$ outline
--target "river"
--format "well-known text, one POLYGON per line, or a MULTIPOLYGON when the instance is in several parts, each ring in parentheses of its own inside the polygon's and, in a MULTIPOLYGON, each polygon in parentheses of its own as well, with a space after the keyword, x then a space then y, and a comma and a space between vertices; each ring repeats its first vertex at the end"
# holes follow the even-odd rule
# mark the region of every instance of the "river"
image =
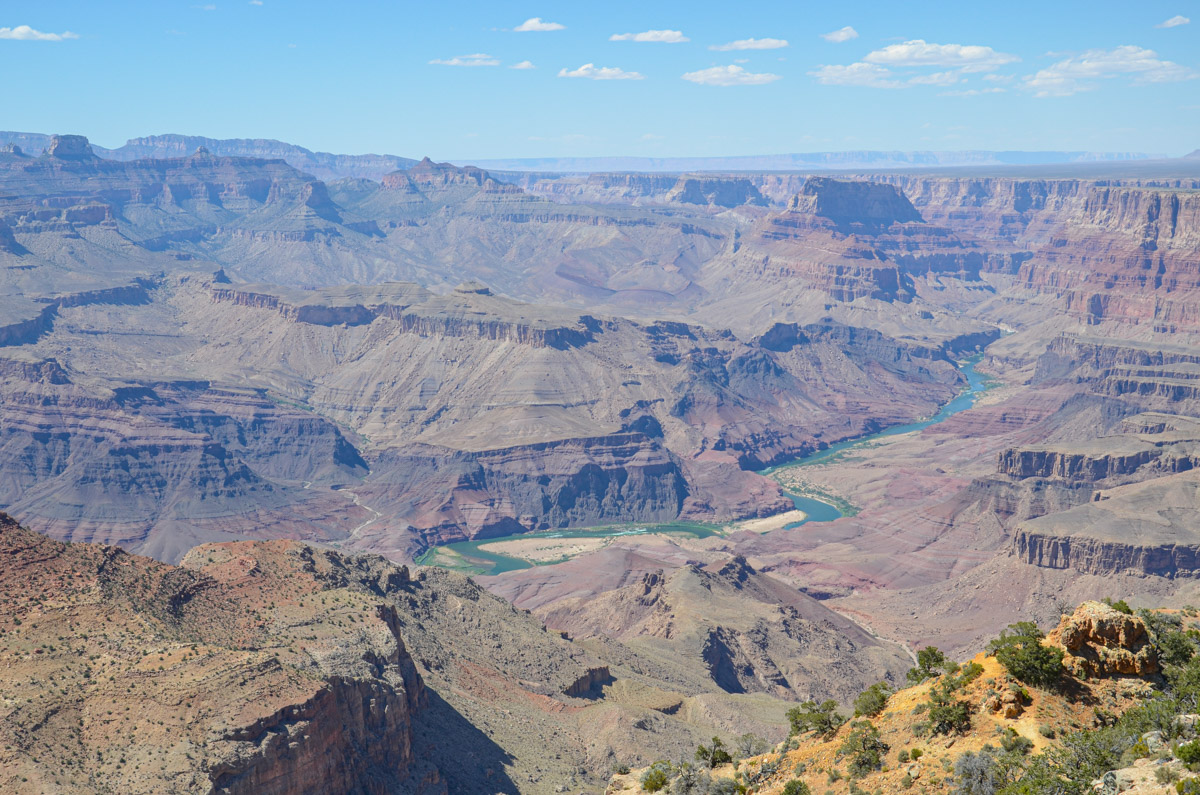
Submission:
MULTIPOLYGON (((790 462, 763 470, 761 474, 771 476, 781 471, 825 462, 841 454, 869 444, 882 438, 918 431, 943 421, 956 414, 972 407, 978 398, 988 387, 987 377, 975 370, 983 355, 977 355, 959 363, 960 372, 967 378, 967 387, 957 396, 947 403, 935 414, 926 420, 890 427, 875 433, 837 443, 819 451, 790 462)), ((783 529, 790 529, 811 522, 824 522, 836 520, 844 515, 841 509, 834 505, 816 498, 784 492, 805 515, 805 519, 788 525, 783 529)))
MULTIPOLYGON (((587 529, 570 529, 465 541, 431 548, 415 560, 420 565, 437 565, 475 574, 498 574, 535 565, 525 560, 482 549, 483 545, 512 540, 599 538, 656 533, 680 534, 700 538, 717 534, 720 526, 678 521, 660 524, 643 523, 614 525, 587 529)), ((817 452, 762 471, 763 475, 770 476, 787 469, 822 463, 838 455, 882 438, 920 430, 942 421, 973 406, 980 394, 987 389, 987 378, 974 369, 982 357, 978 355, 959 363, 960 370, 967 380, 967 387, 931 417, 925 420, 887 428, 876 433, 835 444, 817 452)), ((797 508, 806 514, 803 520, 787 525, 785 530, 809 523, 833 521, 845 515, 837 506, 812 497, 787 493, 797 508)))

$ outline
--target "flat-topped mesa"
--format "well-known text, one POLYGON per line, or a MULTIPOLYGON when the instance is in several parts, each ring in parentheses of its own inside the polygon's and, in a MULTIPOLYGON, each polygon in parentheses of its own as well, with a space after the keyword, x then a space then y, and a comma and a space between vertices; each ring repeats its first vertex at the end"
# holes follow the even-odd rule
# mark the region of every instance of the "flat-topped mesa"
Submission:
POLYGON ((399 325, 401 331, 427 337, 467 337, 562 349, 582 346, 591 341, 602 322, 588 316, 539 314, 532 307, 492 295, 490 289, 476 281, 461 285, 448 295, 438 296, 414 284, 396 282, 372 287, 333 287, 310 291, 295 290, 271 285, 227 285, 214 282, 211 295, 214 302, 276 311, 292 322, 326 326, 360 326, 384 318, 399 325))
POLYGON ((749 179, 728 177, 685 176, 680 178, 664 197, 666 201, 687 204, 716 206, 730 208, 745 205, 766 206, 770 203, 760 192, 749 179))
POLYGON ((58 159, 87 160, 96 159, 96 156, 92 150, 88 140, 85 136, 77 135, 53 135, 46 151, 46 156, 58 159))
POLYGON ((839 180, 825 177, 811 177, 787 205, 790 212, 810 213, 830 220, 840 227, 864 227, 883 228, 898 223, 924 223, 922 216, 903 193, 894 186, 875 182, 839 180))

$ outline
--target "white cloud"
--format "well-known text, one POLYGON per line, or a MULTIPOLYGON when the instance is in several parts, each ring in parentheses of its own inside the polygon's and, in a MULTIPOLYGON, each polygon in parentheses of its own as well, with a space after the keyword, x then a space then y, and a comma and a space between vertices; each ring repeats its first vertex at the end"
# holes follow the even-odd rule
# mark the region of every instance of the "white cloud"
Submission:
POLYGON ((595 80, 640 80, 645 78, 640 73, 627 71, 614 67, 596 67, 593 63, 588 63, 574 70, 560 69, 558 77, 583 78, 595 80))
POLYGON ((834 43, 841 43, 858 38, 859 34, 852 26, 846 26, 842 28, 825 34, 821 34, 821 38, 834 43))
POLYGON ((847 65, 824 65, 809 73, 816 78, 819 83, 826 85, 853 86, 884 88, 902 88, 906 84, 893 78, 893 73, 882 67, 872 64, 859 62, 847 65))
POLYGON ((944 71, 924 75, 920 75, 909 78, 908 83, 914 85, 925 85, 944 86, 956 84, 961 81, 959 73, 950 71, 944 71))
POLYGON ((249 0, 249 4, 251 5, 258 6, 262 6, 263 4, 263 0, 249 0))
POLYGON ((523 61, 513 64, 508 68, 519 70, 529 70, 537 68, 530 60, 524 60, 523 61))
POLYGON ((774 38, 763 38, 761 39, 749 38, 748 39, 738 40, 719 45, 713 45, 709 47, 710 50, 719 51, 754 50, 764 50, 785 48, 789 46, 787 40, 774 38))
POLYGON ((1000 66, 1020 60, 1016 55, 998 52, 988 46, 930 43, 918 39, 890 45, 870 53, 863 58, 864 62, 894 67, 937 66, 958 68, 966 72, 990 71, 1000 66))
POLYGON ((480 53, 458 56, 448 59, 434 59, 428 62, 431 64, 468 67, 497 66, 500 64, 500 60, 491 55, 480 53))
POLYGON ((517 32, 546 32, 566 29, 564 25, 553 22, 547 22, 538 17, 528 19, 514 29, 517 32))
POLYGON ((1187 17, 1180 15, 1176 15, 1155 26, 1157 28, 1163 29, 1176 27, 1189 24, 1191 20, 1187 17))
POLYGON ((991 94, 1004 93, 1006 89, 998 87, 988 87, 990 88, 976 89, 954 90, 939 92, 939 96, 946 96, 965 97, 991 94))
POLYGON ((683 74, 682 79, 702 85, 723 86, 762 85, 781 79, 780 75, 768 73, 752 73, 737 65, 717 66, 683 74))
POLYGON ((650 30, 638 33, 612 34, 609 41, 628 41, 652 43, 681 43, 691 41, 688 37, 684 36, 681 31, 673 30, 650 30))
POLYGON ((996 83, 1009 83, 1015 79, 1015 75, 1004 75, 992 73, 983 75, 983 80, 996 83))
POLYGON ((36 30, 27 25, 22 25, 14 27, 0 27, 0 39, 32 41, 60 41, 79 38, 77 34, 67 31, 60 33, 47 33, 36 30))
POLYGON ((1200 74, 1188 67, 1169 61, 1160 60, 1154 51, 1130 45, 1123 45, 1110 50, 1095 49, 1062 60, 1024 79, 1025 87, 1034 90, 1037 97, 1053 97, 1066 96, 1096 88, 1096 80, 1115 78, 1122 75, 1133 77, 1136 83, 1161 83, 1196 79, 1200 74))

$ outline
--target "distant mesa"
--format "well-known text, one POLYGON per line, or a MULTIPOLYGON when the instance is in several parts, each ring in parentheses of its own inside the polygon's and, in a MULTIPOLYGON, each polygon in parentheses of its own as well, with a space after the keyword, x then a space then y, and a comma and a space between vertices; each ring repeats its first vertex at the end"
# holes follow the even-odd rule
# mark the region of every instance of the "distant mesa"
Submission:
POLYGON ((838 180, 825 177, 810 177, 790 203, 788 209, 794 212, 806 212, 826 218, 840 226, 859 224, 876 227, 888 227, 895 223, 923 223, 924 219, 904 194, 894 186, 875 182, 838 180))
POLYGON ((460 284, 455 288, 454 292, 460 294, 473 294, 489 296, 492 292, 489 287, 478 281, 469 281, 460 284))
POLYGON ((1184 159, 1195 159, 1200 160, 1200 149, 1197 149, 1184 156, 1184 159))
POLYGON ((58 159, 90 160, 96 158, 86 137, 79 135, 53 135, 46 151, 47 156, 58 159))
POLYGON ((11 154, 19 156, 24 156, 24 152, 20 146, 14 143, 11 143, 0 146, 0 154, 11 154))

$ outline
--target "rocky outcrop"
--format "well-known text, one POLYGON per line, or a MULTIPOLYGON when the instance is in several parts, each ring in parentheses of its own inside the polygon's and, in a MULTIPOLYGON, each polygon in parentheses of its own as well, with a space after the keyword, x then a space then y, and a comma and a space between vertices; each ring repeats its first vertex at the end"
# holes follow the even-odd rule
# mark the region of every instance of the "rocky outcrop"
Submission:
POLYGON ((1072 675, 1077 677, 1146 676, 1156 673, 1159 669, 1156 649, 1151 641, 1144 621, 1139 617, 1121 612, 1103 603, 1092 601, 1081 604, 1069 617, 1064 615, 1058 627, 1047 636, 1046 643, 1062 648, 1066 652, 1063 662, 1072 675))
POLYGON ((107 547, 61 544, 28 532, 0 513, 0 620, 10 644, 1 652, 4 691, 19 695, 0 718, 7 745, 0 753, 0 785, 9 792, 94 791, 99 778, 109 787, 133 793, 175 790, 246 794, 445 792, 439 773, 415 751, 414 723, 428 702, 423 683, 401 638, 395 609, 380 595, 332 590, 305 572, 303 555, 244 555, 236 546, 199 549, 195 568, 170 567, 107 547), (37 676, 54 676, 57 688, 37 694, 23 668, 36 665, 37 676), (253 612, 295 597, 304 594, 265 622, 253 612), (40 615, 36 622, 25 623, 32 611, 40 615), (54 607, 43 601, 53 593, 54 607))
POLYGON ((1168 577, 1200 577, 1200 544, 1172 544, 1147 546, 1083 535, 1068 535, 1052 531, 1041 532, 1031 527, 1020 527, 1013 533, 1011 549, 1018 560, 1039 567, 1055 569, 1073 569, 1081 573, 1105 576, 1122 573, 1168 577))
MULTIPOLYGON (((998 454, 997 468, 1000 473, 1015 478, 1052 478, 1093 482, 1121 475, 1133 474, 1136 470, 1158 457, 1162 452, 1154 447, 1121 454, 1087 453, 1074 453, 1048 449, 1007 449, 998 454)), ((1177 471, 1185 471, 1191 467, 1187 466, 1177 471)))

